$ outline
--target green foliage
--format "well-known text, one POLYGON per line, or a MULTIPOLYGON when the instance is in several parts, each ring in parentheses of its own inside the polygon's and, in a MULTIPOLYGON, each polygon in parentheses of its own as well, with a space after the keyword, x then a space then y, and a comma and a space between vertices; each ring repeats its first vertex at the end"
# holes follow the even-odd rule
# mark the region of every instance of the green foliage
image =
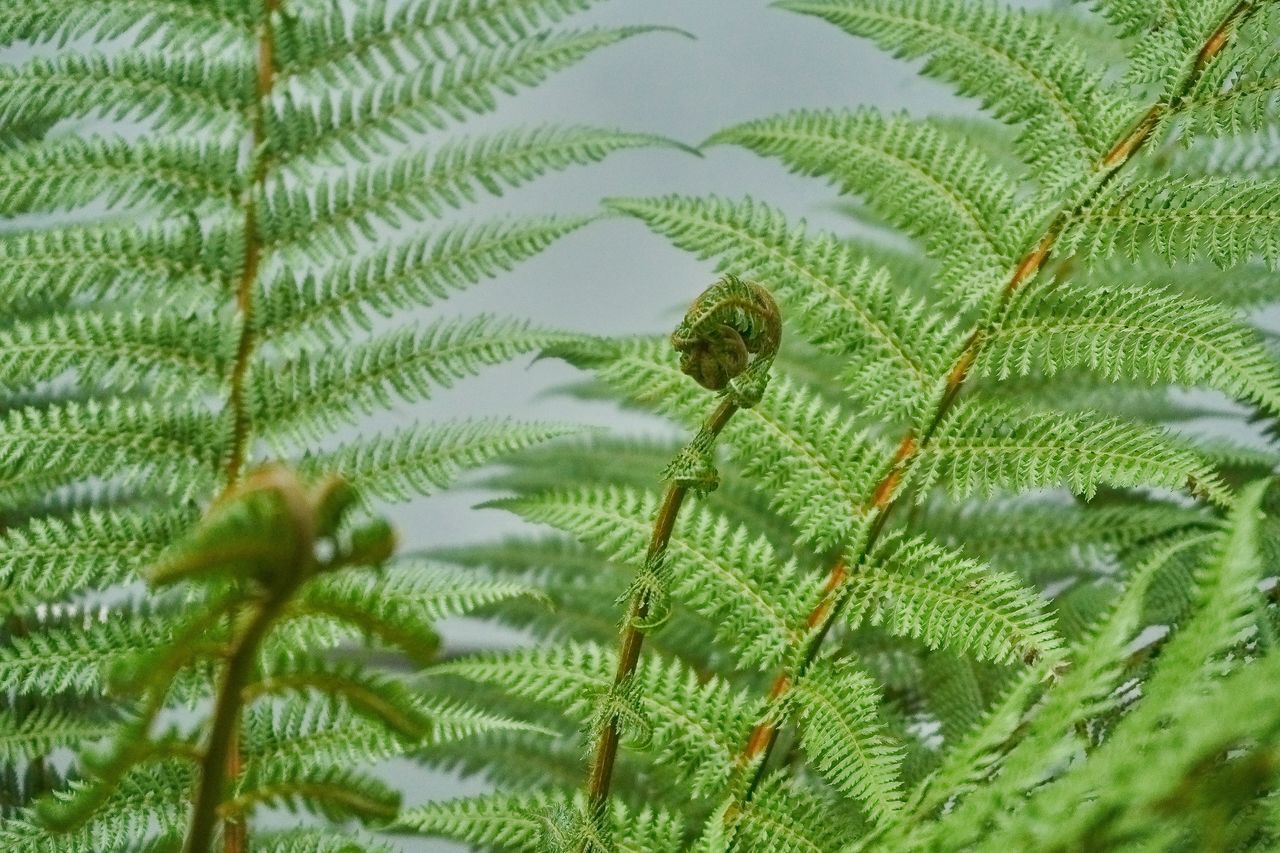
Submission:
MULTIPOLYGON (((644 644, 627 679, 628 640, 606 652, 627 595, 654 576, 650 526, 665 519, 654 488, 671 446, 652 440, 589 439, 521 454, 491 484, 517 492, 493 505, 577 539, 523 537, 436 553, 472 571, 481 566, 541 588, 555 611, 499 601, 486 615, 532 631, 536 646, 453 661, 441 689, 552 727, 557 739, 505 735, 449 750, 449 765, 487 774, 501 792, 422 807, 412 828, 487 848, 628 849, 617 815, 660 802, 678 816, 679 838, 653 850, 1268 849, 1275 845, 1276 714, 1263 706, 1277 643, 1268 563, 1276 548, 1273 434, 1280 368, 1262 319, 1275 303, 1276 44, 1280 15, 1272 3, 1099 0, 1086 9, 1014 10, 986 0, 790 0, 777 4, 871 40, 977 101, 989 117, 924 119, 866 109, 796 111, 737 124, 712 135, 707 145, 736 145, 832 184, 863 237, 821 232, 756 199, 674 195, 607 202, 720 272, 758 280, 778 297, 787 331, 765 395, 724 425, 723 489, 680 511, 659 561, 670 610, 644 624, 644 644), (599 792, 601 707, 623 734, 605 807, 564 806, 566 784, 599 792), (1238 689, 1248 717, 1231 714, 1229 695, 1238 689), (574 778, 572 750, 588 752, 574 778)), ((677 370, 677 356, 657 337, 559 339, 547 351, 593 374, 574 394, 639 406, 691 429, 706 412, 706 395, 677 370)))
MULTIPOLYGON (((600 50, 655 30, 644 26, 566 30, 555 25, 594 4, 589 0, 340 0, 71 0, 51 5, 0 1, 0 211, 9 221, 0 239, 0 421, 0 740, 0 848, 19 850, 168 850, 183 842, 195 787, 206 783, 188 759, 215 739, 199 725, 229 666, 219 655, 242 639, 243 619, 263 606, 263 565, 294 564, 273 512, 223 512, 248 471, 273 458, 315 480, 338 474, 362 494, 361 513, 431 495, 496 457, 573 432, 571 427, 494 418, 408 425, 394 414, 493 365, 533 354, 563 337, 506 317, 422 317, 422 309, 507 271, 593 220, 592 212, 474 221, 475 206, 548 174, 631 148, 671 144, 652 135, 583 126, 467 130, 465 124, 600 50), (140 591, 137 582, 147 570, 187 572, 175 543, 225 555, 233 572, 206 565, 178 592, 140 591), (174 732, 146 721, 180 703, 189 709, 174 732), (36 799, 64 833, 52 836, 31 807, 36 799), (161 687, 141 677, 149 672, 173 678, 161 687)), ((505 727, 510 718, 414 695, 403 677, 360 670, 345 657, 409 646, 408 669, 426 665, 438 649, 434 621, 526 592, 518 580, 453 577, 412 558, 380 573, 363 570, 312 579, 284 597, 248 664, 264 693, 249 700, 244 731, 225 748, 245 759, 211 803, 226 805, 229 849, 246 848, 234 822, 253 809, 299 806, 331 820, 393 818, 399 793, 354 768, 449 739, 505 727), (298 735, 293 753, 278 739, 298 735)), ((351 848, 307 828, 248 837, 251 849, 297 851, 351 848)), ((337 532, 336 517, 317 520, 328 538, 368 551, 357 517, 337 532)))

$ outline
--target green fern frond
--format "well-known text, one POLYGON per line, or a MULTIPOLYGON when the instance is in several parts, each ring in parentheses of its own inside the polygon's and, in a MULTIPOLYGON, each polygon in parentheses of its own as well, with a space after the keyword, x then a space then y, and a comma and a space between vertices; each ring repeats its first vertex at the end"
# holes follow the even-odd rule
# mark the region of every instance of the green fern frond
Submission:
MULTIPOLYGON (((405 221, 439 217, 448 208, 458 209, 477 200, 483 192, 499 196, 546 173, 601 160, 615 151, 670 143, 657 136, 585 127, 548 127, 530 131, 508 131, 477 139, 448 143, 433 155, 408 155, 388 163, 364 167, 334 179, 319 178, 320 186, 295 187, 281 177, 266 190, 265 205, 259 224, 259 237, 266 246, 307 257, 333 259, 345 257, 357 248, 359 238, 375 239, 378 224, 400 227, 405 221)), ((5 175, 0 160, 0 177, 5 175)))
POLYGON ((100 137, 68 138, 56 141, 33 143, 0 153, 0 212, 11 215, 33 211, 57 211, 88 204, 102 197, 111 208, 150 202, 174 211, 206 208, 215 203, 215 209, 228 210, 239 195, 238 153, 233 146, 219 143, 196 143, 169 139, 129 142, 121 138, 100 137))
POLYGON ((350 19, 336 8, 286 22, 279 32, 282 74, 292 77, 314 76, 319 84, 338 86, 382 77, 384 63, 403 73, 407 58, 424 65, 451 59, 457 51, 501 44, 513 44, 536 35, 542 26, 560 21, 575 12, 584 11, 600 0, 452 0, 443 4, 434 0, 413 0, 393 9, 389 16, 386 0, 378 0, 358 7, 350 19))
POLYGON ((0 236, 0 298, 7 307, 29 303, 36 296, 58 304, 77 296, 88 298, 127 298, 134 295, 180 294, 193 297, 220 287, 236 276, 238 257, 227 241, 237 239, 213 229, 206 235, 195 227, 140 229, 105 226, 72 226, 0 236))
POLYGON ((860 830, 856 823, 850 820, 840 806, 816 795, 801 785, 788 781, 785 773, 775 773, 764 781, 757 796, 743 809, 736 819, 734 840, 749 849, 763 850, 785 845, 782 849, 818 853, 840 848, 860 830))
POLYGON ((283 808, 293 812, 304 810, 338 823, 355 819, 367 824, 387 822, 399 814, 400 792, 377 777, 343 768, 307 768, 301 773, 291 773, 295 768, 280 768, 270 765, 258 764, 245 770, 236 795, 223 805, 227 813, 244 817, 259 808, 283 808))
POLYGON ((50 755, 55 749, 78 746, 82 743, 96 741, 112 733, 117 723, 115 715, 106 709, 92 709, 59 707, 55 702, 32 709, 0 708, 0 760, 7 767, 18 766, 25 762, 50 755))
POLYGON ((925 539, 893 536, 884 539, 869 559, 852 573, 844 588, 848 603, 846 618, 854 627, 865 621, 883 626, 896 635, 921 639, 930 648, 944 647, 998 663, 1040 660, 1060 645, 1043 603, 1011 574, 1000 572, 925 539))
POLYGON ((329 829, 310 829, 304 828, 261 832, 255 832, 252 841, 254 853, 392 853, 392 848, 374 840, 347 832, 335 833, 329 829))
POLYGON ((140 383, 178 398, 208 393, 217 386, 231 360, 235 345, 222 325, 191 314, 175 315, 171 310, 151 313, 66 312, 47 319, 16 323, 0 331, 0 372, 5 387, 12 391, 54 379, 72 369, 82 381, 104 383, 126 390, 140 383))
MULTIPOLYGON (((165 842, 171 847, 181 839, 181 824, 186 812, 185 796, 193 777, 189 765, 172 762, 139 765, 126 774, 115 791, 95 818, 83 826, 65 833, 50 834, 34 815, 28 814, 9 821, 0 822, 0 846, 15 853, 64 853, 69 849, 95 850, 104 853, 126 853, 147 849, 149 844, 165 842)), ((68 797, 83 789, 87 783, 73 782, 68 797)))
POLYGON ((175 132, 192 125, 213 129, 235 127, 242 120, 253 92, 253 78, 242 63, 220 63, 211 56, 174 56, 159 52, 130 52, 107 55, 61 55, 54 59, 37 58, 23 66, 0 68, 0 122, 15 124, 48 118, 95 116, 115 120, 150 121, 157 130, 175 132))
POLYGON ((137 612, 129 609, 104 609, 100 612, 93 610, 69 609, 64 617, 59 613, 24 635, 13 637, 0 650, 0 688, 21 692, 48 691, 60 692, 73 690, 85 696, 101 695, 105 690, 105 673, 119 661, 124 661, 143 652, 162 647, 172 639, 175 622, 173 614, 137 612))
POLYGON ((862 804, 877 823, 888 820, 902 808, 900 770, 903 750, 888 737, 878 713, 881 698, 873 679, 848 662, 824 659, 809 669, 788 695, 794 717, 801 728, 800 742, 810 762, 834 788, 862 804))
POLYGON ((374 436, 306 457, 300 466, 305 470, 337 472, 363 494, 387 500, 404 501, 416 496, 429 495, 454 483, 462 471, 480 466, 494 459, 528 447, 579 432, 581 428, 554 424, 526 424, 496 420, 468 420, 434 425, 425 429, 402 431, 390 436, 374 436))
POLYGON ((35 518, 24 526, 9 527, 0 538, 0 612, 10 613, 46 602, 60 600, 75 592, 135 580, 139 571, 153 562, 167 545, 193 521, 196 513, 190 508, 160 509, 125 508, 112 510, 82 509, 66 517, 35 518))
POLYGON ((1074 574, 1108 574, 1114 567, 1115 556, 1184 531, 1205 530, 1215 521, 1199 510, 1161 503, 1096 506, 1054 501, 999 500, 947 506, 941 502, 927 504, 927 512, 920 527, 939 541, 985 559, 1038 584, 1074 574), (1010 528, 1020 531, 1018 537, 1009 537, 1010 528))
MULTIPOLYGON (((744 698, 718 677, 703 678, 682 663, 645 656, 630 680, 645 729, 645 747, 665 763, 682 768, 695 792, 711 790, 728 777, 736 751, 745 740, 760 709, 758 700, 744 698)), ((584 721, 590 716, 592 703, 611 686, 615 654, 592 644, 567 643, 560 646, 471 657, 437 666, 433 671, 497 685, 509 693, 533 701, 555 705, 584 721)))
POLYGON ((216 464, 221 460, 223 437, 217 427, 221 421, 205 412, 173 405, 162 406, 113 400, 102 403, 93 400, 42 409, 31 408, 13 411, 0 418, 0 468, 8 478, 64 476, 70 479, 116 476, 155 484, 173 494, 192 495, 207 489, 216 464))
POLYGON ((961 94, 976 97, 996 118, 1021 127, 1017 142, 1020 155, 1048 187, 1092 170, 1127 121, 1133 118, 1128 104, 1109 89, 1081 51, 1064 38, 1048 18, 985 1, 952 0, 785 0, 780 7, 821 18, 852 34, 865 37, 901 58, 927 57, 923 73, 953 83, 961 94))
POLYGON ((793 228, 779 211, 749 198, 734 202, 715 197, 695 198, 672 196, 654 199, 621 199, 609 201, 610 208, 639 219, 678 246, 700 257, 717 257, 717 268, 768 280, 786 315, 811 342, 840 359, 846 393, 870 412, 908 417, 927 399, 938 376, 945 372, 950 342, 948 325, 928 312, 917 301, 896 291, 886 273, 871 266, 850 244, 832 235, 807 233, 803 222, 793 228))
POLYGON ((894 225, 923 240, 929 253, 941 266, 940 284, 963 301, 976 302, 1017 263, 1019 249, 1026 241, 1030 223, 1012 179, 963 138, 938 126, 900 116, 886 118, 871 109, 852 112, 797 112, 747 123, 718 132, 709 142, 739 145, 763 156, 775 156, 798 173, 828 177, 846 193, 857 193, 894 225))
POLYGON ((358 90, 344 90, 337 101, 302 102, 287 95, 269 115, 276 147, 268 152, 296 171, 314 164, 347 162, 350 157, 366 163, 371 156, 387 153, 387 141, 402 143, 412 134, 445 127, 450 121, 461 122, 468 116, 493 111, 498 93, 514 94, 519 88, 536 86, 555 72, 575 64, 598 49, 659 28, 649 27, 621 27, 547 33, 541 38, 467 52, 443 68, 426 64, 408 77, 395 77, 358 90))
POLYGON ((158 47, 247 48, 254 23, 252 15, 243 0, 213 0, 203 3, 191 3, 184 0, 110 0, 109 4, 96 0, 65 0, 54 7, 34 6, 21 0, 6 0, 0 7, 0 42, 8 46, 18 41, 53 42, 61 46, 75 39, 85 38, 98 42, 129 37, 137 44, 152 42, 158 47))
POLYGON ((286 274, 262 289, 256 300, 258 309, 255 321, 265 334, 275 339, 318 334, 331 341, 345 340, 355 329, 370 330, 375 319, 447 299, 450 293, 509 269, 590 222, 590 218, 564 216, 491 222, 485 224, 448 227, 434 236, 386 247, 360 259, 338 263, 324 271, 299 278, 286 274))
POLYGON ((482 369, 554 343, 563 336, 532 328, 527 322, 483 316, 442 321, 427 326, 402 328, 341 352, 304 353, 252 376, 250 388, 260 430, 268 436, 308 436, 329 432, 339 425, 390 406, 395 400, 414 402, 428 399, 436 388, 449 388, 457 380, 477 374, 482 369))
MULTIPOLYGON (((995 814, 1043 778, 1044 774, 1064 760, 1079 746, 1068 735, 1115 699, 1110 695, 1119 678, 1130 641, 1135 637, 1141 624, 1143 602, 1155 574, 1174 555, 1200 546, 1210 537, 1201 533, 1181 537, 1158 549, 1133 572, 1122 593, 1099 623, 1067 652, 1071 667, 1047 692, 1044 701, 1033 711, 1023 735, 1002 759, 996 782, 978 789, 952 817, 957 824, 973 820, 975 815, 995 814)), ((950 761, 951 777, 938 776, 934 801, 957 791, 950 787, 958 761, 950 761)))
MULTIPOLYGON (((795 626, 802 622, 807 605, 816 592, 812 581, 802 578, 795 563, 782 564, 766 539, 755 537, 709 510, 703 508, 679 518, 660 568, 674 595, 686 605, 716 621, 718 638, 737 650, 744 664, 764 667, 777 662, 782 653, 801 640, 795 626)), ((627 563, 639 569, 644 561, 645 534, 659 506, 655 495, 616 488, 585 488, 495 501, 491 504, 512 511, 529 521, 550 524, 599 549, 607 559, 627 563)))
POLYGON ((1276 214, 1280 191, 1280 180, 1231 177, 1115 181, 1075 214, 1061 241, 1060 251, 1075 252, 1090 258, 1103 258, 1119 252, 1135 260, 1149 250, 1170 261, 1205 259, 1223 267, 1239 265, 1259 256, 1273 269, 1280 263, 1280 214, 1276 214))
POLYGON ((1255 336, 1236 319, 1234 313, 1210 302, 1147 287, 1077 288, 1062 286, 1053 288, 1031 288, 1011 300, 984 347, 974 369, 1000 378, 1041 372, 1051 375, 1067 368, 1085 367, 1107 380, 1137 377, 1150 381, 1209 386, 1274 411, 1280 410, 1280 369, 1255 336))
MULTIPOLYGON (((564 813, 579 814, 585 806, 584 795, 561 791, 537 791, 522 793, 502 793, 433 803, 402 813, 397 825, 420 833, 451 838, 473 845, 489 845, 533 853, 547 849, 557 816, 564 813)), ((648 853, 655 850, 676 850, 683 846, 684 827, 676 816, 647 807, 636 812, 617 799, 610 804, 609 814, 611 843, 619 853, 648 853)))
POLYGON ((1088 499, 1104 484, 1122 488, 1144 486, 1190 491, 1223 506, 1232 503, 1229 493, 1210 463, 1189 446, 1175 440, 1160 430, 1086 412, 1072 414, 1026 411, 1018 407, 982 405, 972 401, 958 407, 921 454, 911 478, 921 491, 938 484, 961 499, 975 493, 990 495, 1002 489, 1018 491, 1062 485, 1088 499))
POLYGON ((336 576, 318 579, 308 588, 302 600, 309 606, 344 607, 366 610, 389 622, 429 623, 514 597, 534 593, 528 585, 510 580, 460 575, 443 567, 408 560, 378 571, 349 572, 336 576))

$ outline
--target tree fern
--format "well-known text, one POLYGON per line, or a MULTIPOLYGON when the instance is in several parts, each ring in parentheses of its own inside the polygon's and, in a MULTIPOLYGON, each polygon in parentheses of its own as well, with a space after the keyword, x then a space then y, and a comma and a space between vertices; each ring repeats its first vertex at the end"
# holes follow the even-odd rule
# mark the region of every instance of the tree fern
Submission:
MULTIPOLYGON (((612 200, 609 204, 726 273, 756 277, 778 295, 786 323, 805 345, 781 352, 767 393, 723 430, 727 467, 755 486, 794 544, 795 565, 743 585, 770 552, 711 534, 709 557, 673 572, 673 611, 710 617, 721 631, 714 649, 670 643, 648 657, 654 667, 674 656, 728 683, 755 719, 705 733, 705 716, 684 733, 737 741, 718 774, 698 774, 681 843, 708 850, 963 849, 993 833, 1016 848, 1052 848, 1056 822, 1068 825, 1065 845, 1142 843, 1238 849, 1274 841, 1261 820, 1231 820, 1232 809, 1253 810, 1272 789, 1270 716, 1236 727, 1195 722, 1222 695, 1224 671, 1264 671, 1273 641, 1245 579, 1256 580, 1261 489, 1242 482, 1274 469, 1272 449, 1223 446, 1224 433, 1273 417, 1278 364, 1243 310, 1271 303, 1265 272, 1274 252, 1265 140, 1274 123, 1267 92, 1277 20, 1271 4, 1175 1, 1162 6, 1102 0, 1098 18, 948 0, 803 0, 779 4, 874 41, 977 100, 996 122, 921 119, 866 109, 794 112, 723 128, 707 144, 741 146, 857 197, 854 218, 908 239, 909 249, 819 232, 754 199, 671 196, 612 200), (1144 750, 1160 750, 1174 782, 1126 804, 1144 750), (739 611, 773 577, 784 579, 767 601, 791 614, 790 629, 739 611), (1158 618, 1169 633, 1134 652, 1131 642, 1158 618), (1184 387, 1210 389, 1232 403, 1185 396, 1184 387), (1235 133, 1247 155, 1223 153, 1235 133)), ((572 451, 551 449, 498 480, 522 493, 497 505, 565 531, 643 575, 642 541, 655 504, 632 493, 634 473, 572 466, 572 451), (558 477, 546 475, 547 458, 565 461, 558 477)), ((585 338, 555 343, 549 351, 594 374, 602 392, 694 426, 704 405, 659 340, 585 338)), ((591 728, 592 718, 567 670, 608 669, 609 662, 561 640, 546 621, 550 646, 450 665, 453 672, 541 701, 567 701, 571 723, 591 728), (556 672, 533 674, 524 664, 552 659, 556 672)), ((630 680, 608 701, 629 734, 618 764, 666 755, 674 719, 647 705, 663 688, 630 680)), ((567 636, 614 610, 571 596, 587 570, 576 550, 558 568, 525 574, 566 605, 567 636)), ((472 835, 466 801, 425 806, 419 829, 498 847, 496 836, 472 835)), ((570 820, 572 850, 606 849, 616 825, 570 820)), ((511 564, 505 551, 478 547, 452 553, 465 563, 511 564)), ((643 801, 623 780, 611 796, 618 809, 643 801)), ((477 763, 508 779, 499 753, 477 763)))
MULTIPOLYGON (((17 750, 2 761, 5 849, 164 849, 182 841, 194 786, 218 784, 182 761, 132 764, 144 742, 164 752, 199 734, 141 732, 127 715, 116 754, 89 753, 70 769, 58 754, 90 745, 133 699, 113 689, 112 667, 157 659, 190 640, 199 618, 213 619, 254 586, 242 576, 184 596, 130 589, 146 568, 168 559, 195 521, 265 459, 281 459, 310 479, 342 474, 367 501, 409 501, 446 487, 465 469, 573 430, 566 426, 481 419, 374 432, 367 418, 427 397, 487 367, 550 346, 561 336, 506 318, 404 320, 408 314, 514 267, 590 221, 591 213, 471 222, 463 210, 547 174, 634 147, 669 144, 654 135, 580 126, 465 132, 463 124, 601 49, 652 31, 638 26, 570 30, 554 25, 594 4, 588 0, 418 0, 402 4, 292 0, 113 0, 46 7, 0 3, 0 43, 12 49, 0 72, 0 209, 12 222, 0 240, 0 301, 8 311, 0 367, 0 511, 3 516, 3 715, 17 750), (70 771, 67 792, 27 808, 70 771), (49 835, 40 817, 61 819, 62 835, 49 835)), ((264 673, 293 672, 293 687, 261 701, 283 710, 276 736, 309 724, 351 728, 390 690, 421 719, 457 720, 446 739, 503 723, 448 700, 424 702, 376 673, 358 673, 331 657, 333 645, 414 643, 413 668, 428 661, 437 644, 433 620, 522 591, 518 582, 446 579, 409 560, 381 577, 308 585, 261 643, 264 673), (335 684, 360 682, 361 690, 325 699, 335 684)), ((398 796, 351 766, 391 755, 386 740, 320 744, 296 760, 264 755, 271 725, 225 742, 232 777, 212 801, 230 817, 257 807, 315 803, 326 818, 366 810, 388 820, 398 796)), ((155 668, 176 673, 172 694, 200 709, 214 699, 217 669, 205 644, 193 644, 189 661, 165 658, 155 668)), ((327 849, 323 833, 263 833, 263 849, 327 849)), ((401 754, 426 743, 374 715, 374 724, 401 754)), ((246 849, 245 824, 236 817, 224 833, 227 850, 246 849)), ((228 624, 207 632, 208 643, 231 642, 228 624)), ((167 694, 138 688, 163 707, 167 694)))

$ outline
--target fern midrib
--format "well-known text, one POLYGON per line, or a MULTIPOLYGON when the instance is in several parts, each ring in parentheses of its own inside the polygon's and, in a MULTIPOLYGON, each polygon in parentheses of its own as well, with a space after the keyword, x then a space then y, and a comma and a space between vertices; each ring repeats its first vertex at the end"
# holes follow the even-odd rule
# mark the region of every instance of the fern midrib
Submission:
MULTIPOLYGON (((998 305, 1004 305, 1022 284, 1034 277, 1048 260, 1063 224, 1099 195, 1150 138, 1156 119, 1168 112, 1175 112, 1182 96, 1191 90, 1196 81, 1228 43, 1234 26, 1255 9, 1253 0, 1241 0, 1227 14, 1198 51, 1191 69, 1182 82, 1177 98, 1153 104, 1145 115, 1118 140, 1095 169, 1104 175, 1089 188, 1090 195, 1080 202, 1067 201, 1017 266, 998 296, 998 305)), ((824 595, 808 620, 815 628, 793 675, 783 669, 770 691, 769 716, 759 723, 738 758, 739 771, 751 774, 740 794, 736 794, 724 815, 725 825, 731 825, 737 811, 750 801, 764 777, 782 718, 774 719, 773 711, 814 661, 830 629, 847 603, 849 570, 843 558, 834 565, 824 595)), ((876 517, 864 536, 852 565, 856 567, 867 559, 899 497, 894 494, 906 469, 933 435, 955 403, 972 365, 983 345, 985 326, 979 326, 971 333, 949 371, 944 389, 925 430, 917 437, 914 429, 907 431, 871 501, 876 517)))

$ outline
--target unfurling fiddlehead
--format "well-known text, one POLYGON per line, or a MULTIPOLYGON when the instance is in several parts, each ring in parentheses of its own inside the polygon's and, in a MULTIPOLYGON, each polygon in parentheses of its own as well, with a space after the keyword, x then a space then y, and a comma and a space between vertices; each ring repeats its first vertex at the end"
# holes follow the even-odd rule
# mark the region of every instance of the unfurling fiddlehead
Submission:
POLYGON ((598 735, 588 786, 589 822, 581 845, 584 850, 594 849, 606 830, 607 802, 621 728, 643 729, 643 717, 628 686, 637 665, 645 631, 661 622, 665 609, 666 585, 663 569, 666 549, 687 491, 709 492, 719 485, 714 458, 714 443, 737 409, 752 407, 762 399, 781 339, 781 318, 776 304, 764 286, 728 274, 703 292, 694 302, 671 337, 672 346, 681 354, 680 369, 709 390, 721 392, 723 398, 691 442, 676 455, 662 475, 670 483, 655 520, 645 560, 627 593, 628 611, 622 630, 614 684, 598 705, 595 724, 598 735))
MULTIPOLYGON (((212 848, 219 816, 235 826, 245 819, 241 801, 254 802, 252 793, 229 800, 228 762, 245 707, 264 692, 254 682, 262 676, 263 645, 276 625, 297 615, 295 608, 312 580, 349 567, 379 567, 392 553, 395 535, 381 520, 348 531, 342 522, 357 500, 349 485, 337 478, 327 478, 310 488, 284 466, 268 466, 248 475, 214 503, 202 521, 148 573, 151 586, 167 589, 182 584, 184 596, 196 596, 202 602, 166 645, 127 658, 109 674, 114 690, 142 697, 137 714, 105 753, 85 755, 83 761, 94 777, 70 799, 45 801, 38 812, 51 831, 66 831, 81 825, 105 804, 129 772, 141 763, 176 759, 196 765, 194 804, 184 845, 186 853, 204 853, 212 848), (221 666, 207 738, 174 730, 158 736, 152 732, 183 672, 212 663, 221 666)), ((398 803, 367 808, 369 819, 393 817, 398 803)), ((327 676, 322 689, 339 696, 345 689, 340 677, 327 676)), ((417 720, 418 737, 425 735, 426 720, 417 720)))

